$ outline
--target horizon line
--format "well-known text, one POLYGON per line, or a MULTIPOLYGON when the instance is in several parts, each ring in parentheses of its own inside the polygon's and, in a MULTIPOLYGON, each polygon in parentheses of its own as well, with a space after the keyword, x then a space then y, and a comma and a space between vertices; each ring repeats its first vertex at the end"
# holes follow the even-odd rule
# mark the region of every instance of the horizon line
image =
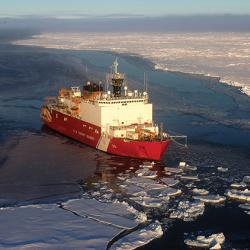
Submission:
POLYGON ((121 13, 117 13, 101 15, 81 14, 56 15, 44 14, 38 15, 30 14, 12 15, 1 13, 0 14, 0 18, 2 19, 6 18, 6 19, 10 18, 11 19, 63 19, 67 20, 82 19, 89 19, 94 18, 99 19, 104 18, 108 19, 125 18, 129 19, 130 18, 158 18, 179 17, 215 17, 213 16, 221 17, 226 16, 243 17, 250 16, 250 13, 243 14, 229 13, 206 13, 200 14, 202 13, 196 14, 176 14, 154 15, 132 14, 121 13))

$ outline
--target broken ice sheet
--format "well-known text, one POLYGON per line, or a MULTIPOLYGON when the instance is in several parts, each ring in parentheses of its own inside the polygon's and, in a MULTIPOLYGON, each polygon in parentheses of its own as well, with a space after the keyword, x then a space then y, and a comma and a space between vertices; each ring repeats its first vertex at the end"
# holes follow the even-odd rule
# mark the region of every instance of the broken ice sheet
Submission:
POLYGON ((0 211, 0 249, 7 249, 15 250, 26 249, 104 249, 107 244, 112 237, 121 231, 121 229, 101 223, 86 217, 84 218, 74 215, 74 214, 59 208, 54 204, 46 205, 28 206, 8 208, 0 211))
MULTIPOLYGON (((0 248, 3 249, 7 248, 12 250, 29 249, 105 249, 110 241, 123 230, 130 229, 147 220, 146 215, 136 210, 124 202, 103 203, 92 199, 76 199, 66 202, 60 207, 54 204, 45 204, 19 207, 5 208, 0 210, 0 240, 0 248)), ((151 240, 162 235, 162 231, 159 222, 147 224, 146 228, 142 228, 127 235, 118 241, 113 249, 126 249, 126 246, 137 247, 145 244, 151 240)))
POLYGON ((197 167, 195 166, 191 166, 184 162, 180 162, 179 164, 179 168, 185 171, 196 171, 197 169, 197 167))
POLYGON ((204 195, 208 195, 209 193, 209 191, 204 189, 201 189, 195 188, 191 191, 195 194, 204 195))
POLYGON ((174 168, 166 167, 164 168, 165 174, 169 175, 174 174, 179 174, 183 172, 183 170, 179 168, 174 168))
POLYGON ((242 190, 230 189, 232 190, 227 190, 225 194, 227 196, 232 199, 233 199, 244 202, 250 202, 250 190, 248 189, 242 190))
POLYGON ((120 185, 120 186, 124 192, 128 195, 135 196, 139 196, 146 195, 146 193, 143 187, 141 187, 131 183, 127 183, 129 184, 120 185))
POLYGON ((240 204, 239 207, 243 209, 246 214, 250 215, 250 203, 245 203, 247 204, 240 204))
POLYGON ((194 196, 193 198, 201 201, 208 204, 220 204, 222 203, 227 199, 223 196, 218 195, 214 195, 210 194, 212 195, 208 195, 194 196))
POLYGON ((148 178, 153 179, 157 177, 157 171, 153 171, 146 168, 142 168, 144 169, 140 169, 135 172, 139 177, 148 178))
POLYGON ((157 221, 142 229, 139 229, 133 232, 122 238, 114 244, 112 245, 111 249, 120 250, 134 249, 144 245, 148 243, 153 239, 161 237, 163 233, 160 223, 157 221))
POLYGON ((248 186, 243 182, 239 182, 241 183, 232 183, 231 186, 233 188, 238 188, 236 189, 245 188, 248 186))
POLYGON ((180 176, 181 181, 182 180, 193 181, 199 181, 200 180, 198 176, 196 175, 197 176, 192 176, 182 175, 184 176, 180 176))
POLYGON ((150 179, 139 177, 133 177, 128 179, 125 181, 131 183, 136 184, 142 186, 142 185, 147 184, 155 183, 155 181, 150 179))
POLYGON ((130 207, 127 203, 123 202, 116 202, 110 203, 100 202, 93 199, 78 199, 74 200, 71 200, 63 204, 64 208, 73 212, 81 216, 91 218, 102 223, 113 225, 116 227, 129 229, 127 228, 135 227, 138 223, 146 220, 145 214, 138 212, 130 207))
MULTIPOLYGON (((125 181, 130 184, 131 183, 133 184, 143 191, 145 191, 149 189, 160 188, 164 188, 167 186, 162 184, 161 184, 155 181, 155 180, 139 177, 135 177, 127 180, 125 181)), ((128 183, 127 185, 129 186, 128 183)), ((126 186, 125 187, 126 189, 126 186)))
POLYGON ((158 208, 162 207, 164 208, 166 207, 168 203, 167 204, 168 197, 155 198, 153 197, 145 196, 142 196, 138 197, 132 197, 131 199, 137 203, 138 204, 142 206, 144 206, 150 208, 158 208))
POLYGON ((141 168, 149 168, 150 169, 154 167, 155 163, 156 162, 142 162, 144 163, 138 166, 141 168))
POLYGON ((179 182, 180 181, 173 178, 169 178, 165 177, 166 178, 162 178, 161 181, 162 182, 166 184, 167 186, 172 187, 178 184, 179 182))
POLYGON ((183 192, 179 189, 172 188, 170 187, 166 187, 162 188, 156 188, 150 189, 146 191, 149 196, 154 197, 170 197, 179 195, 183 192))
POLYGON ((242 181, 247 184, 250 184, 250 176, 244 176, 242 181))
POLYGON ((192 236, 185 239, 184 242, 187 246, 194 248, 204 248, 208 249, 215 250, 221 249, 221 245, 224 243, 225 239, 225 237, 223 233, 219 233, 217 234, 213 234, 209 236, 199 235, 196 237, 192 236))
POLYGON ((228 168, 218 167, 217 168, 218 171, 223 173, 228 172, 228 168))
POLYGON ((191 221, 193 220, 204 213, 205 206, 203 202, 196 200, 194 201, 180 201, 178 205, 177 209, 170 214, 170 218, 175 219, 181 219, 185 221, 191 221))

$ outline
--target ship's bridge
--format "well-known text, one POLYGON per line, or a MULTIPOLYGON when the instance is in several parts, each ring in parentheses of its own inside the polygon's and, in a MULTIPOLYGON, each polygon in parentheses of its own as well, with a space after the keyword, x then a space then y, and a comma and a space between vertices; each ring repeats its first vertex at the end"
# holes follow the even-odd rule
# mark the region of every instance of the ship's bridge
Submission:
POLYGON ((98 96, 97 96, 95 101, 97 105, 101 106, 103 105, 116 104, 126 105, 131 104, 148 103, 148 95, 146 92, 137 94, 139 93, 138 92, 136 89, 134 92, 128 93, 128 95, 124 95, 117 97, 111 96, 107 93, 103 93, 102 95, 98 96))

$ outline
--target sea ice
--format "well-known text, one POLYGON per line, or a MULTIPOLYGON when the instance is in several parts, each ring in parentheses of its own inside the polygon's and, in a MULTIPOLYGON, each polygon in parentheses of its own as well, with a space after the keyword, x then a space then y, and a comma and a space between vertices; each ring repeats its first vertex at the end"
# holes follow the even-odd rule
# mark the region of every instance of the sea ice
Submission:
POLYGON ((195 188, 191 191, 195 194, 204 195, 208 195, 209 193, 209 191, 204 189, 201 189, 195 188))
POLYGON ((155 181, 150 179, 139 177, 131 177, 133 178, 128 178, 126 181, 126 182, 136 184, 142 186, 146 184, 152 184, 156 183, 155 181))
POLYGON ((166 185, 161 184, 157 183, 149 183, 141 184, 143 183, 139 184, 138 185, 142 187, 143 187, 145 191, 152 189, 162 189, 166 188, 166 185))
POLYGON ((97 221, 107 224, 119 226, 121 228, 125 228, 127 229, 136 226, 138 222, 143 216, 139 215, 138 213, 134 214, 134 209, 132 214, 130 207, 127 203, 123 202, 114 202, 112 203, 100 202, 94 199, 77 199, 75 200, 71 200, 63 204, 63 207, 68 210, 72 211, 84 217, 92 218, 97 221))
POLYGON ((233 188, 238 188, 236 189, 245 188, 248 186, 243 182, 239 182, 241 183, 232 183, 231 186, 233 188))
POLYGON ((174 174, 179 174, 183 172, 183 170, 179 168, 175 168, 165 167, 164 170, 167 175, 174 174))
POLYGON ((223 173, 228 171, 228 168, 218 167, 217 166, 217 170, 220 172, 224 172, 223 173))
POLYGON ((160 188, 164 188, 167 186, 162 184, 156 182, 156 181, 153 180, 148 178, 138 177, 133 177, 133 178, 126 180, 126 182, 137 186, 140 188, 143 188, 144 192, 145 191, 149 189, 160 188))
POLYGON ((232 199, 238 200, 244 202, 250 202, 250 190, 248 189, 242 190, 230 189, 232 190, 227 190, 226 193, 227 196, 232 199))
POLYGON ((139 177, 154 179, 157 177, 157 171, 152 171, 148 169, 144 168, 142 169, 140 169, 135 172, 139 177))
POLYGON ((190 176, 184 175, 179 177, 183 180, 197 181, 199 181, 199 177, 197 175, 195 176, 190 176))
POLYGON ((124 190, 125 193, 129 195, 135 196, 139 196, 146 195, 146 193, 144 189, 144 188, 141 187, 132 183, 129 183, 125 185, 120 185, 121 189, 124 190))
POLYGON ((239 207, 246 210, 250 210, 250 203, 245 203, 247 204, 240 204, 239 207))
POLYGON ((140 229, 137 230, 125 236, 116 242, 112 245, 111 249, 120 250, 135 249, 148 243, 152 240, 160 237, 164 234, 163 233, 160 223, 158 221, 154 221, 156 222, 149 224, 146 228, 140 229))
POLYGON ((250 203, 245 203, 247 204, 240 204, 239 207, 243 209, 246 214, 250 215, 250 203))
POLYGON ((185 238, 184 243, 190 247, 195 248, 208 248, 212 250, 217 250, 221 249, 221 245, 224 243, 225 239, 225 237, 223 233, 218 233, 220 234, 213 234, 208 237, 202 236, 203 235, 198 236, 195 238, 191 237, 190 239, 186 239, 185 238))
POLYGON ((197 199, 205 203, 210 204, 218 204, 222 203, 227 199, 223 196, 217 195, 204 195, 200 196, 195 196, 192 198, 197 199))
POLYGON ((122 232, 128 230, 128 234, 118 239, 112 249, 126 249, 126 246, 136 247, 144 245, 153 239, 162 235, 161 225, 157 222, 152 223, 148 222, 146 214, 138 211, 124 202, 115 201, 112 203, 105 203, 92 199, 77 199, 64 202, 60 207, 54 204, 44 204, 6 208, 0 210, 0 249, 7 249, 15 250, 24 249, 84 249, 88 250, 93 249, 105 249, 109 242, 122 232), (132 230, 137 228, 139 222, 141 226, 135 231, 132 230))
POLYGON ((165 178, 167 177, 163 178, 162 177, 161 182, 162 182, 166 184, 167 186, 171 187, 176 186, 179 182, 180 181, 172 178, 165 178))
POLYGON ((0 213, 0 249, 7 249, 15 250, 26 249, 84 249, 88 250, 93 249, 105 249, 106 246, 111 238, 118 234, 123 229, 102 223, 87 217, 81 217, 74 215, 74 214, 59 208, 54 204, 42 204, 37 206, 31 206, 15 207, 3 210, 0 213))
POLYGON ((243 181, 244 183, 249 184, 250 184, 250 176, 244 176, 243 181))
POLYGON ((180 162, 179 165, 179 167, 185 167, 186 166, 186 162, 180 162))
POLYGON ((250 46, 248 41, 249 37, 249 33, 245 32, 223 32, 219 34, 211 32, 204 33, 175 33, 164 32, 154 33, 135 33, 124 32, 120 33, 114 32, 107 33, 104 37, 102 33, 94 33, 83 32, 79 33, 43 33, 24 40, 15 41, 15 44, 23 45, 40 46, 47 48, 74 49, 75 50, 90 50, 113 51, 120 53, 125 53, 136 54, 148 59, 155 63, 155 69, 175 71, 190 73, 201 74, 209 76, 220 76, 221 82, 240 87, 243 93, 250 95, 250 89, 249 68, 250 58, 249 54, 250 46))
POLYGON ((166 203, 167 199, 165 197, 157 198, 146 196, 142 196, 140 197, 132 197, 131 199, 135 201, 137 203, 143 206, 151 208, 158 208, 163 206, 167 204, 166 203))
POLYGON ((191 166, 189 165, 185 162, 180 162, 179 164, 179 168, 183 169, 185 171, 196 171, 197 169, 197 167, 195 166, 191 166))
POLYGON ((204 213, 205 206, 203 202, 196 200, 194 201, 180 201, 178 205, 177 209, 170 214, 170 218, 174 219, 176 218, 181 219, 185 221, 191 221, 193 220, 204 213))
POLYGON ((150 189, 146 191, 149 196, 152 197, 156 197, 154 198, 161 197, 170 197, 179 195, 183 192, 179 189, 175 189, 170 187, 165 187, 163 188, 158 188, 150 189))
POLYGON ((139 167, 144 168, 149 168, 149 169, 153 168, 153 167, 155 164, 155 162, 143 162, 143 164, 139 165, 139 167))

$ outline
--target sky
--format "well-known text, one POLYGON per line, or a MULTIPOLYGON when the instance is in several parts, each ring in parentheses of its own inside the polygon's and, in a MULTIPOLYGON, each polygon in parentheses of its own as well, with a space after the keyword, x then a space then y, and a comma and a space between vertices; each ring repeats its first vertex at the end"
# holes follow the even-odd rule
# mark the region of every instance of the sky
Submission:
POLYGON ((152 16, 173 15, 222 14, 250 14, 250 0, 0 0, 0 16, 18 16, 25 15, 44 16, 71 17, 83 15, 84 16, 98 16, 121 15, 135 15, 152 16))

